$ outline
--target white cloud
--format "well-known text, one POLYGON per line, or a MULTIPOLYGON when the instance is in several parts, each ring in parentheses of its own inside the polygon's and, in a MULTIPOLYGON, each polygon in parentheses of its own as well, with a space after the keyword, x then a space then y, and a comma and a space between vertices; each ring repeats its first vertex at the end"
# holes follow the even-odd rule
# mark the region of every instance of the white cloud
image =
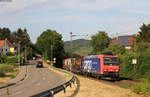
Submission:
MULTIPOLYGON (((10 25, 15 24, 17 25, 16 29, 18 26, 25 26, 30 24, 31 28, 30 31, 33 32, 37 33, 41 31, 45 28, 51 27, 53 26, 61 32, 64 32, 63 35, 66 35, 65 31, 67 32, 72 31, 80 33, 81 32, 91 32, 99 30, 105 30, 111 33, 119 32, 123 33, 127 32, 129 33, 133 33, 137 32, 139 25, 137 24, 141 24, 144 22, 149 23, 150 19, 148 17, 150 13, 149 14, 150 6, 149 8, 150 2, 147 0, 115 0, 13 0, 13 2, 4 3, 0 2, 0 17, 1 25, 10 25), (34 14, 34 10, 35 12, 37 14, 34 14)), ((35 38, 33 33, 32 35, 34 37, 33 41, 35 38)))
POLYGON ((33 6, 38 6, 38 5, 46 3, 48 0, 12 0, 12 2, 0 2, 0 11, 1 9, 0 13, 4 13, 13 12, 20 11, 26 8, 29 8, 33 6))
POLYGON ((93 1, 89 0, 13 0, 13 2, 5 3, 0 3, 0 7, 1 11, 0 13, 3 12, 11 12, 21 10, 25 8, 29 8, 33 6, 35 6, 33 7, 39 6, 41 5, 46 6, 51 9, 64 8, 70 9, 87 10, 87 11, 90 10, 105 10, 110 9, 117 6, 121 5, 129 1, 130 0, 110 0, 112 1, 108 0, 91 0, 93 1))

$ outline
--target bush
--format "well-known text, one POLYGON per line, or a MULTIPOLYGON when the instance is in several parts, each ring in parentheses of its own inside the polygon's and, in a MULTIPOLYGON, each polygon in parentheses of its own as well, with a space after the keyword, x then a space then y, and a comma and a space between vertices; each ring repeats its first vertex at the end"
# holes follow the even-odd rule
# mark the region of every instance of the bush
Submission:
POLYGON ((125 46, 119 44, 116 44, 112 45, 104 51, 110 51, 117 55, 121 55, 125 53, 126 51, 125 46))
POLYGON ((5 63, 7 60, 7 56, 4 56, 0 55, 0 63, 5 63))
POLYGON ((5 75, 4 71, 0 70, 0 77, 4 77, 5 75))
POLYGON ((127 53, 121 56, 120 57, 121 62, 120 63, 121 68, 120 72, 120 76, 123 77, 130 78, 134 78, 137 76, 134 76, 138 74, 137 73, 136 66, 132 64, 132 60, 134 57, 133 53, 127 53))
POLYGON ((150 83, 146 82, 141 82, 143 83, 139 83, 137 84, 132 88, 133 92, 137 93, 138 94, 142 94, 150 96, 150 83))
POLYGON ((6 55, 9 56, 14 56, 16 54, 9 52, 7 52, 6 55))
POLYGON ((150 53, 150 44, 148 43, 141 43, 137 44, 134 48, 134 50, 131 50, 121 55, 120 54, 121 64, 120 62, 121 68, 120 75, 121 77, 134 78, 145 78, 150 79, 150 71, 149 73, 150 67, 150 60, 149 62, 150 56, 149 57, 150 53), (132 64, 132 59, 137 59, 137 63, 136 65, 132 64))
POLYGON ((7 64, 0 64, 0 71, 1 71, 5 73, 9 72, 13 72, 14 70, 14 69, 13 65, 7 64))
POLYGON ((18 62, 18 58, 15 56, 10 56, 12 57, 7 57, 7 63, 13 63, 14 64, 18 62))

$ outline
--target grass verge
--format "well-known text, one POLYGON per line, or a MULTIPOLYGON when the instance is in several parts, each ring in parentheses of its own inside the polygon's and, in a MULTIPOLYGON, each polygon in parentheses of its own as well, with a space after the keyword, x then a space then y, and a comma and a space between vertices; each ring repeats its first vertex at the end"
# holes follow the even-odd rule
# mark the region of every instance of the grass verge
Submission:
POLYGON ((135 91, 135 93, 144 95, 146 97, 150 97, 150 82, 146 81, 139 83, 135 85, 131 88, 134 93, 135 91))
POLYGON ((3 83, 11 79, 16 77, 16 76, 19 72, 18 67, 13 64, 0 64, 0 82, 3 83))
POLYGON ((144 95, 141 97, 150 97, 150 82, 147 80, 143 80, 143 81, 136 83, 127 83, 119 84, 119 87, 123 88, 130 89, 135 93, 137 94, 144 95))

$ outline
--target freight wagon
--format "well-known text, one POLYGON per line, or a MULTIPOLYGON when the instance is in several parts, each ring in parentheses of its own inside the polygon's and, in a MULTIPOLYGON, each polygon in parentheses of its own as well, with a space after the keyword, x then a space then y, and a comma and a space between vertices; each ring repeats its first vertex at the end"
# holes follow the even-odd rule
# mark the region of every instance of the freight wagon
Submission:
POLYGON ((63 65, 65 68, 63 68, 67 70, 66 68, 68 67, 69 67, 71 71, 75 73, 79 73, 83 74, 90 75, 98 77, 106 77, 117 78, 119 77, 119 73, 120 69, 119 60, 118 56, 112 55, 108 55, 102 54, 104 55, 92 55, 79 58, 72 58, 64 59, 64 63, 63 65), (68 64, 69 63, 71 64, 68 64))

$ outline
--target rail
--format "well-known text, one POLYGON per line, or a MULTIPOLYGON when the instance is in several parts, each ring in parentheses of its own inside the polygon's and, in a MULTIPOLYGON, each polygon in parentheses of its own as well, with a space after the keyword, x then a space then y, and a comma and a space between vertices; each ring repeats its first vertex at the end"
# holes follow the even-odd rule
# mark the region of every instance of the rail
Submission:
POLYGON ((66 90, 66 89, 69 85, 71 87, 73 83, 74 85, 76 78, 77 77, 73 76, 72 77, 70 80, 63 84, 51 89, 45 91, 38 94, 36 94, 32 96, 29 97, 52 97, 56 94, 62 91, 64 91, 65 94, 66 90))

